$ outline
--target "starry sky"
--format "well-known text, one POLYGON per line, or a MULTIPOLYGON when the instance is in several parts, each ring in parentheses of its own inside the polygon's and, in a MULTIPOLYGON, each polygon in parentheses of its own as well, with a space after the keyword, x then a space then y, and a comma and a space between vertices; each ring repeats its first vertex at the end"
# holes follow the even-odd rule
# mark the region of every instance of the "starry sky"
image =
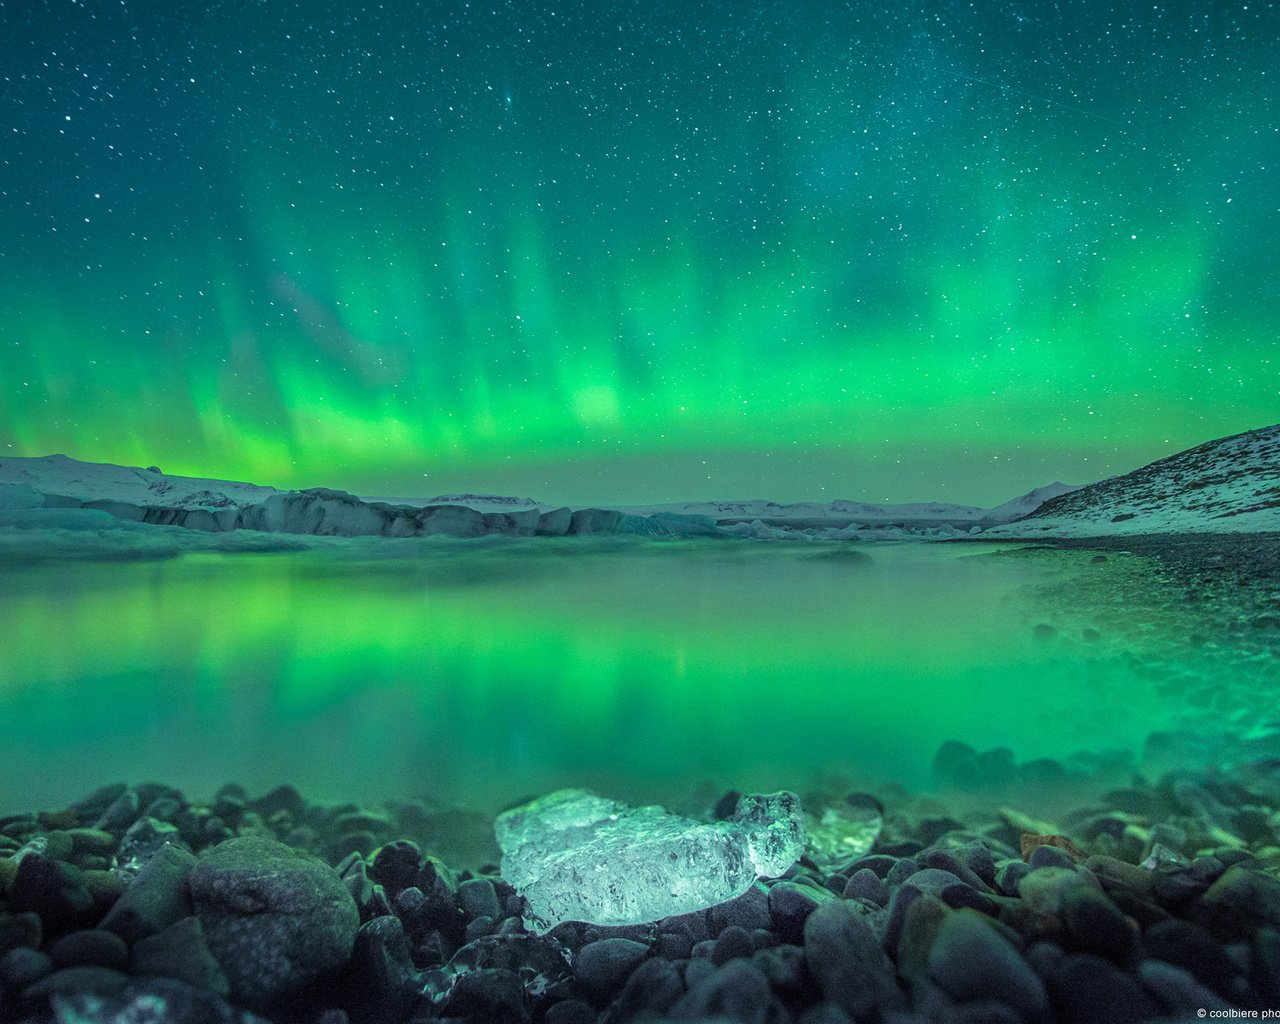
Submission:
POLYGON ((1055 479, 1086 483, 1208 439, 1280 421, 1280 14, 1269 0, 821 2, 817 0, 432 0, 420 4, 347 0, 0 0, 0 453, 78 457, 285 486, 338 486, 363 494, 513 493, 572 503, 728 498, 999 501, 1055 479))

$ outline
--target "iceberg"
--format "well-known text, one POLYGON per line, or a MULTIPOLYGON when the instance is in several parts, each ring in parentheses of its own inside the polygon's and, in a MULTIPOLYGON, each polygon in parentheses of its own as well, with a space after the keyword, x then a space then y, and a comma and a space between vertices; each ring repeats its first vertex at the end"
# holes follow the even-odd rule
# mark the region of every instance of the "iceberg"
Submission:
POLYGON ((658 806, 634 808, 579 789, 559 791, 498 815, 494 829, 502 853, 501 874, 526 900, 525 922, 539 934, 566 920, 613 926, 644 923, 713 906, 744 893, 758 877, 778 877, 802 855, 806 841, 805 820, 798 796, 789 792, 742 796, 727 821, 705 822, 670 813, 658 806))

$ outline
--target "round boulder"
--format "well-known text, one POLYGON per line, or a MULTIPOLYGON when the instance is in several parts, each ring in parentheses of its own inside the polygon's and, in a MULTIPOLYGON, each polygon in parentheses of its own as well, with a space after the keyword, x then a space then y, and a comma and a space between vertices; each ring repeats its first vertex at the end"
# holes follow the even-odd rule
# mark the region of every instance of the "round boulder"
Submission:
POLYGON ((200 921, 209 948, 227 976, 232 999, 260 1008, 301 991, 321 976, 344 967, 350 959, 360 921, 355 902, 337 874, 322 861, 273 840, 255 836, 232 839, 211 848, 191 872, 189 882, 193 911, 200 921))

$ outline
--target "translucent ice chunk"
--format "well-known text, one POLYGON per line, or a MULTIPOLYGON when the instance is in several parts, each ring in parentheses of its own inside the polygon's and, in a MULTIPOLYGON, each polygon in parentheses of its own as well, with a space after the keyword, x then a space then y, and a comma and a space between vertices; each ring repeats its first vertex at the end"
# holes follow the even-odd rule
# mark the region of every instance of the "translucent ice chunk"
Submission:
POLYGON ((869 852, 873 847, 880 833, 883 822, 882 810, 876 800, 862 794, 847 794, 836 806, 824 808, 820 817, 808 816, 808 857, 820 868, 829 872, 840 870, 869 852))
POLYGON ((798 797, 789 792, 743 796, 730 819, 710 824, 669 813, 660 807, 632 808, 581 790, 563 790, 501 814, 494 827, 502 854, 501 873, 527 900, 526 924, 540 933, 563 921, 581 921, 604 925, 638 924, 709 907, 744 893, 758 876, 773 877, 782 874, 803 852, 806 840, 804 818, 798 797))

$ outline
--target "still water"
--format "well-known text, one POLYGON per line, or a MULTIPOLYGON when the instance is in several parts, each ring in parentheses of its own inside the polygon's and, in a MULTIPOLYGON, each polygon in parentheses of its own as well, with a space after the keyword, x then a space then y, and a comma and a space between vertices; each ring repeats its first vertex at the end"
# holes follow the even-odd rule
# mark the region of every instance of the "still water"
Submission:
POLYGON ((706 782, 737 788, 804 787, 820 772, 925 785, 931 758, 944 739, 1011 748, 1019 760, 1114 748, 1138 751, 1152 729, 1235 713, 1217 697, 1223 645, 1205 664, 1185 642, 1199 614, 1145 558, 979 545, 824 545, 540 540, 496 544, 422 541, 347 543, 282 554, 196 554, 153 562, 52 564, 4 568, 0 621, 0 812, 60 805, 106 782, 159 780, 206 797, 230 780, 258 791, 289 781, 312 798, 366 800, 423 795, 485 807, 558 786, 579 783, 619 797, 651 798, 706 782))

